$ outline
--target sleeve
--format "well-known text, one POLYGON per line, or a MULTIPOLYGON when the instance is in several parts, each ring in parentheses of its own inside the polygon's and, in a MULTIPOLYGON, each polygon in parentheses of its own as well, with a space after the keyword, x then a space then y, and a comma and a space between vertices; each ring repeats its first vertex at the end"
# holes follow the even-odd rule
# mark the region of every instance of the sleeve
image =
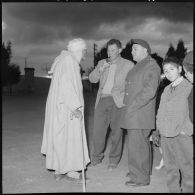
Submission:
POLYGON ((129 71, 133 68, 133 63, 130 63, 126 64, 124 69, 119 78, 121 80, 116 80, 114 87, 112 89, 112 94, 116 104, 118 108, 120 108, 126 105, 122 103, 124 102, 123 101, 125 94, 125 80, 129 71))
POLYGON ((82 78, 77 78, 79 74, 76 71, 74 67, 76 65, 74 61, 71 57, 69 57, 62 62, 62 68, 59 75, 59 81, 58 86, 59 84, 59 89, 58 104, 59 108, 64 106, 70 110, 71 111, 83 107, 82 102, 79 100, 82 98, 78 97, 82 95, 83 94, 79 94, 79 86, 77 86, 77 84, 76 79, 80 79, 82 78))
POLYGON ((193 88, 192 88, 188 97, 188 102, 189 112, 189 116, 192 123, 193 123, 193 107, 194 109, 193 104, 193 88))
POLYGON ((160 75, 160 70, 157 68, 153 66, 149 66, 145 73, 144 72, 143 81, 143 87, 139 93, 136 96, 131 104, 128 108, 128 113, 130 113, 135 111, 146 105, 155 97, 159 83, 160 75))
POLYGON ((100 78, 100 77, 102 73, 100 73, 100 67, 102 63, 102 61, 99 61, 97 66, 96 67, 89 75, 89 80, 91 83, 95 83, 99 82, 100 78))
POLYGON ((164 100, 166 95, 166 88, 165 88, 163 93, 162 93, 159 106, 156 117, 156 129, 160 130, 160 126, 162 122, 160 121, 162 120, 164 111, 163 108, 165 108, 164 102, 166 101, 164 100))

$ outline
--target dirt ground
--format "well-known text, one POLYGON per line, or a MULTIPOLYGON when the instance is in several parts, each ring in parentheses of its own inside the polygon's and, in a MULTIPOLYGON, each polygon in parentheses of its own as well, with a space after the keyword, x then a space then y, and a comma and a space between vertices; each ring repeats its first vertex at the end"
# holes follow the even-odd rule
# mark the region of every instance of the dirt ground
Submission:
MULTIPOLYGON (((64 192, 82 192, 82 185, 80 184, 70 183, 65 180, 55 181, 53 171, 48 171, 45 167, 45 157, 40 153, 43 130, 45 105, 47 94, 20 94, 16 93, 12 96, 6 95, 2 95, 2 143, 2 192, 5 193, 41 193, 64 192)), ((153 155, 154 156, 153 169, 151 177, 151 182, 149 186, 139 187, 128 187, 124 185, 127 180, 125 176, 128 170, 127 165, 127 157, 126 136, 124 142, 124 148, 121 160, 117 169, 116 169, 111 172, 107 171, 108 155, 110 148, 110 142, 108 137, 107 146, 105 150, 105 156, 102 163, 94 167, 88 168, 86 174, 90 179, 91 181, 86 184, 86 192, 127 192, 131 193, 135 192, 146 193, 163 193, 167 192, 166 179, 166 174, 164 168, 160 170, 154 169, 154 166, 158 165, 161 158, 158 148, 154 148, 153 155)), ((91 139, 90 139, 93 128, 93 116, 95 95, 85 91, 86 113, 86 128, 89 150, 91 149, 91 139)))

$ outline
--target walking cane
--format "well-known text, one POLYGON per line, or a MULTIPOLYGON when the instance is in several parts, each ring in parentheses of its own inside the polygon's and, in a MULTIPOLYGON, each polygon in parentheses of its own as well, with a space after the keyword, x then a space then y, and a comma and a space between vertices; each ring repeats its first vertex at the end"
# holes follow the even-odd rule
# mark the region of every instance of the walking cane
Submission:
POLYGON ((81 130, 81 134, 82 148, 82 165, 83 163, 82 170, 82 177, 83 183, 82 181, 83 185, 83 192, 86 192, 86 187, 85 189, 86 185, 85 178, 85 174, 84 170, 85 162, 84 157, 85 159, 84 154, 84 150, 83 135, 83 129, 82 122, 82 118, 80 118, 81 130))
MULTIPOLYGON (((82 120, 82 116, 80 119, 81 132, 81 136, 82 150, 82 166, 83 164, 82 169, 82 179, 83 183, 82 181, 83 185, 83 192, 86 192, 85 185, 86 185, 85 178, 84 166, 85 164, 84 155, 84 151, 83 136, 83 131, 82 120)), ((73 120, 73 115, 71 112, 70 119, 73 120)))

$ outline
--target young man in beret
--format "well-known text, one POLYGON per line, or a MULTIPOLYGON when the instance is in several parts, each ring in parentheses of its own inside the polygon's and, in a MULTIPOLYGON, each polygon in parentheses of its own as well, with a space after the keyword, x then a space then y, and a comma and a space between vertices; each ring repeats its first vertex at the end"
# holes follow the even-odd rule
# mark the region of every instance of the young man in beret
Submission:
MULTIPOLYGON (((68 42, 67 50, 62 50, 59 56, 56 57, 49 72, 48 72, 52 77, 47 99, 46 103, 45 116, 41 153, 45 155, 46 159, 46 168, 49 170, 54 170, 54 177, 56 181, 63 179, 78 183, 82 183, 83 179, 80 172, 90 161, 88 153, 87 143, 84 122, 84 107, 83 90, 79 63, 85 59, 87 46, 85 41, 80 38, 76 38, 68 42)), ((86 182, 90 180, 87 178, 86 182)))
POLYGON ((123 103, 126 105, 122 108, 121 121, 121 128, 127 130, 128 140, 128 167, 129 171, 126 176, 130 179, 124 185, 131 186, 140 186, 149 185, 150 181, 151 161, 151 149, 149 140, 149 136, 152 129, 155 129, 155 113, 156 95, 160 80, 160 75, 161 71, 160 68, 154 59, 152 59, 150 55, 151 51, 149 44, 145 41, 141 39, 134 39, 133 41, 132 52, 133 58, 137 63, 129 72, 126 77, 125 94, 123 103))

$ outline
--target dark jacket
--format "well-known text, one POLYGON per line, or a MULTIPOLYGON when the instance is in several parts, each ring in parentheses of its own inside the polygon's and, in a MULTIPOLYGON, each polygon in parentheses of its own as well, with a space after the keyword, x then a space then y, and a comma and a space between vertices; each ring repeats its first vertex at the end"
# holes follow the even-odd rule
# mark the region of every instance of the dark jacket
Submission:
POLYGON ((191 91, 191 92, 188 98, 189 108, 189 116, 192 123, 193 123, 193 87, 191 91))
POLYGON ((121 111, 121 128, 128 129, 155 129, 155 115, 156 95, 157 91, 160 81, 160 75, 161 71, 159 66, 154 59, 149 56, 144 59, 138 63, 131 69, 127 75, 126 80, 125 91, 124 104, 126 105, 121 111))

